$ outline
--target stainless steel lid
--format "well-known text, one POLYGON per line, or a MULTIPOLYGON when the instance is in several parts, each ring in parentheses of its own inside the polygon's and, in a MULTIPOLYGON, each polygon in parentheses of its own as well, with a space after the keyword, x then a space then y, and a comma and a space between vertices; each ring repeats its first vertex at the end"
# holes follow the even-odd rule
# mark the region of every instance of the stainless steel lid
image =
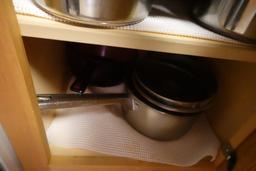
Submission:
POLYGON ((133 83, 135 87, 141 95, 152 103, 167 110, 178 112, 187 113, 191 113, 200 112, 206 110, 211 104, 214 95, 216 90, 216 83, 213 77, 207 73, 201 74, 199 70, 197 71, 192 67, 195 62, 192 60, 184 61, 166 60, 147 58, 145 58, 138 61, 134 74, 133 79, 133 83))

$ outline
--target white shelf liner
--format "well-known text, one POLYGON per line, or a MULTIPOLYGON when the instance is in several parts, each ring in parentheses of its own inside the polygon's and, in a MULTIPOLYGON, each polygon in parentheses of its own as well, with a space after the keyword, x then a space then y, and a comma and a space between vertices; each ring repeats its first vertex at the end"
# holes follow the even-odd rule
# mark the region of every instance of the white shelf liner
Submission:
POLYGON ((113 110, 114 107, 98 106, 96 107, 88 107, 68 109, 63 109, 57 110, 57 116, 47 130, 47 135, 49 144, 63 148, 76 149, 85 149, 113 156, 126 157, 146 161, 187 167, 195 164, 205 157, 210 155, 214 161, 220 145, 218 140, 209 125, 205 117, 203 116, 197 120, 192 129, 184 136, 178 140, 170 141, 157 141, 146 137, 139 133, 134 129, 125 121, 120 113, 120 108, 114 108, 119 110, 113 110))
MULTIPOLYGON (((141 22, 137 24, 121 27, 117 27, 113 29, 132 30, 146 32, 166 34, 167 35, 172 35, 176 36, 189 37, 197 39, 201 39, 217 41, 239 44, 239 42, 225 37, 210 31, 192 22, 187 20, 183 20, 175 18, 168 16, 161 16, 149 15, 146 19, 141 22)), ((17 14, 39 17, 44 18, 51 20, 64 22, 68 23, 67 21, 60 19, 46 13, 33 4, 32 0, 12 0, 17 14)), ((166 9, 163 7, 158 7, 158 11, 160 9, 166 9)))

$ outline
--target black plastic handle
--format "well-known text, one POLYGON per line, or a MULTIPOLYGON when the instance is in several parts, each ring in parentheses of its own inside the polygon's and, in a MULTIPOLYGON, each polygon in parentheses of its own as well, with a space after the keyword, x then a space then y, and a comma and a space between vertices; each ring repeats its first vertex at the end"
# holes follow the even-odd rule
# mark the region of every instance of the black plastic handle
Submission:
POLYGON ((230 153, 227 158, 228 162, 227 169, 227 171, 233 171, 237 161, 237 157, 235 151, 234 151, 230 152, 230 153))
POLYGON ((96 67, 96 66, 92 64, 93 65, 85 67, 81 73, 80 74, 76 76, 76 80, 73 83, 70 88, 70 90, 76 92, 80 94, 83 94, 85 91, 91 80, 92 76, 93 73, 96 67))

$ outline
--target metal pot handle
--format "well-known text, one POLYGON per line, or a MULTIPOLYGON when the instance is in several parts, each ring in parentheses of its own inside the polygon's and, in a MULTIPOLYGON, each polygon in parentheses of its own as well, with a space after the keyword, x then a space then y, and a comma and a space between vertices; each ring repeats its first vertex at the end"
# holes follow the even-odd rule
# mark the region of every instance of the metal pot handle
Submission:
POLYGON ((50 109, 67 108, 71 108, 84 106, 103 105, 107 105, 121 103, 127 100, 128 98, 128 94, 124 93, 116 94, 83 94, 82 95, 76 94, 38 94, 37 97, 39 106, 41 110, 50 109))

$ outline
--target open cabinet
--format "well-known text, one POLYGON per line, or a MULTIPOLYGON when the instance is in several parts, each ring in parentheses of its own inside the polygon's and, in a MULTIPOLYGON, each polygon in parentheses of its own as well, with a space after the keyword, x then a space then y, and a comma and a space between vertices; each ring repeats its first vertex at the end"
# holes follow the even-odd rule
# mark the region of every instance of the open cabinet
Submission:
POLYGON ((0 34, 1 38, 0 49, 1 54, 0 63, 0 92, 2 97, 0 107, 0 120, 25 170, 50 170, 54 171, 63 170, 149 170, 197 171, 225 170, 225 160, 221 151, 213 163, 207 160, 203 160, 194 166, 185 168, 167 165, 144 162, 130 159, 102 155, 90 151, 73 149, 69 150, 48 146, 42 118, 36 100, 36 93, 61 93, 66 91, 69 72, 66 60, 66 41, 117 46, 147 50, 152 47, 154 51, 185 54, 207 57, 202 59, 213 67, 219 83, 219 91, 216 98, 216 105, 206 114, 217 136, 224 142, 229 142, 233 147, 238 149, 238 157, 237 170, 255 170, 255 159, 254 155, 255 149, 256 107, 256 65, 255 61, 256 51, 254 47, 243 45, 222 44, 217 42, 194 40, 186 38, 175 38, 146 34, 140 34, 118 31, 107 31, 88 29, 87 35, 92 34, 87 41, 81 37, 80 42, 78 38, 83 32, 80 27, 54 23, 53 27, 41 24, 39 19, 29 24, 29 20, 36 20, 19 16, 23 35, 36 38, 21 37, 15 13, 10 0, 4 0, 0 7, 0 23, 1 27, 0 34), (136 39, 141 42, 136 44, 129 42, 136 39), (59 29, 64 29, 63 34, 58 33, 59 29), (70 28, 74 35, 70 35, 69 30, 65 28, 70 28), (142 44, 148 41, 149 47, 142 44), (63 39, 66 35, 68 40, 63 39), (48 40, 40 38, 55 39, 48 40))

